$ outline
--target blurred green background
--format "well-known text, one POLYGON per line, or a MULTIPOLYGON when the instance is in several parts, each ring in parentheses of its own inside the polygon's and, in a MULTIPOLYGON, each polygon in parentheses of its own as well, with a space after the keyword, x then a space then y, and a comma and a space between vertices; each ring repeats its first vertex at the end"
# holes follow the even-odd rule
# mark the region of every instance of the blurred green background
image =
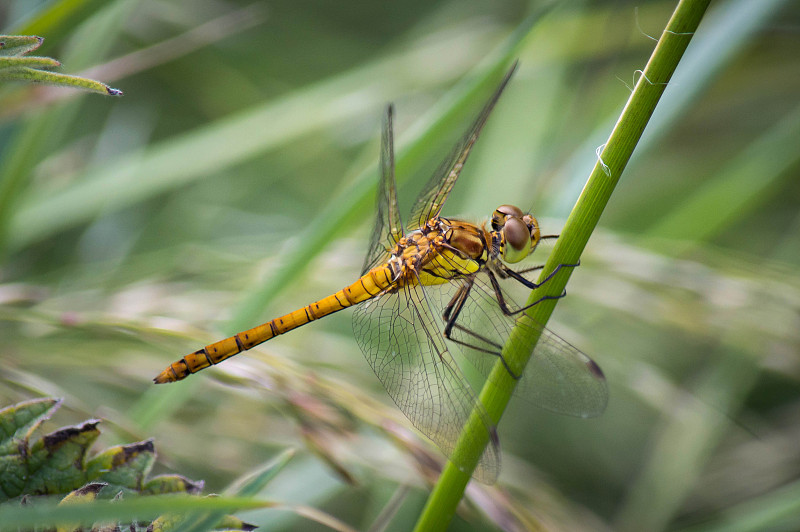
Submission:
MULTIPOLYGON (((0 5, 3 34, 38 34, 46 39, 40 52, 63 61, 63 72, 87 74, 125 92, 119 99, 54 88, 7 84, 0 87, 0 376, 0 405, 40 396, 65 397, 65 405, 48 428, 100 416, 104 446, 155 437, 162 470, 206 480, 207 492, 217 492, 290 446, 299 452, 263 495, 288 504, 313 506, 362 531, 373 525, 390 500, 400 502, 387 530, 409 530, 426 499, 428 484, 419 467, 441 457, 424 439, 414 435, 375 379, 352 337, 349 312, 341 312, 174 386, 155 388, 150 380, 167 364, 204 344, 307 304, 350 283, 360 271, 372 222, 380 121, 385 103, 395 101, 401 201, 406 207, 482 104, 488 89, 460 101, 458 93, 513 39, 520 64, 443 213, 483 219, 500 203, 514 203, 537 214, 546 233, 558 233, 630 91, 677 2, 659 0, 563 2, 544 12, 540 2, 467 0, 384 2, 152 0, 11 2, 0 5), (433 139, 421 150, 405 153, 402 146, 425 132, 433 139)), ((713 2, 596 231, 549 327, 596 359, 607 375, 611 398, 605 416, 590 420, 565 418, 514 402, 499 427, 505 466, 498 486, 472 485, 453 530, 800 530, 800 63, 800 4, 786 0, 723 0, 713 2)), ((325 530, 291 510, 241 513, 246 520, 272 530, 325 530)))

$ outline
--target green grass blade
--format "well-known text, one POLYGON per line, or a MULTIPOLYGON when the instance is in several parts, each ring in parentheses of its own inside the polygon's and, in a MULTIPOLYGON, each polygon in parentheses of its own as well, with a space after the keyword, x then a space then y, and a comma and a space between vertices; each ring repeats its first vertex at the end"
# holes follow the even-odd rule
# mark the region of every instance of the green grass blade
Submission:
MULTIPOLYGON (((596 165, 543 270, 541 280, 560 264, 573 264, 577 262, 657 104, 702 18, 711 0, 682 0, 676 8, 605 146, 596 165)), ((469 475, 448 462, 424 509, 415 529, 419 532, 444 530, 452 518, 469 480, 469 475)), ((515 382, 501 363, 497 363, 479 397, 494 421, 499 420, 512 394, 515 382)), ((472 433, 460 442, 453 453, 470 459, 468 463, 476 464, 483 449, 476 446, 469 448, 467 442, 480 441, 479 435, 486 433, 478 414, 472 416, 463 433, 472 433)), ((527 352, 503 352, 511 367, 523 367, 530 356, 538 338, 512 338, 521 333, 522 328, 515 328, 507 345, 529 345, 527 352)), ((528 300, 529 305, 547 294, 560 294, 566 285, 571 269, 563 270, 543 287, 532 292, 528 300)), ((537 322, 546 324, 557 301, 549 300, 534 306, 527 314, 537 322)))
POLYGON ((724 229, 764 203, 776 189, 780 179, 786 175, 786 171, 800 161, 800 152, 797 148, 797 140, 800 136, 800 106, 743 150, 714 176, 697 189, 687 200, 653 225, 647 232, 650 236, 673 239, 682 238, 685 244, 676 251, 685 251, 694 246, 713 237, 724 229))
POLYGON ((118 520, 123 521, 154 519, 160 515, 172 513, 181 514, 191 512, 204 512, 215 511, 230 513, 240 510, 264 508, 274 506, 272 502, 243 497, 207 497, 164 495, 165 496, 133 497, 115 501, 100 500, 84 504, 59 505, 57 501, 40 501, 26 506, 6 505, 0 507, 0 531, 16 531, 18 527, 28 527, 69 523, 91 524, 98 521, 118 520))
POLYGON ((253 470, 243 477, 237 480, 226 489, 226 493, 231 495, 240 497, 255 496, 263 490, 271 481, 275 476, 283 470, 294 457, 297 452, 293 449, 288 449, 275 457, 265 464, 253 470))
POLYGON ((646 462, 631 486, 615 520, 614 529, 620 531, 665 530, 686 498, 696 486, 696 481, 717 445, 732 423, 724 414, 737 411, 759 376, 758 362, 748 353, 741 351, 732 337, 729 344, 722 343, 718 352, 709 356, 710 362, 688 394, 685 390, 676 390, 676 395, 697 398, 689 402, 676 396, 673 402, 678 406, 665 417, 661 427, 656 430, 656 438, 646 462))
POLYGON ((38 35, 46 38, 45 47, 54 45, 73 31, 76 26, 95 13, 103 6, 108 4, 107 0, 62 0, 49 3, 47 7, 37 12, 29 19, 10 31, 10 33, 29 35, 38 35))
POLYGON ((797 530, 800 525, 800 482, 795 481, 758 498, 751 499, 727 509, 718 517, 702 524, 681 529, 681 532, 760 532, 766 530, 797 530))

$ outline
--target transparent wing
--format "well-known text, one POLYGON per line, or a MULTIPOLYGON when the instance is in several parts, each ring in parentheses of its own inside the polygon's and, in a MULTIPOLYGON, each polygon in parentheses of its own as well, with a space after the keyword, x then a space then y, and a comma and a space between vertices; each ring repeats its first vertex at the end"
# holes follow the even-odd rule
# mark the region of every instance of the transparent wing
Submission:
POLYGON ((409 220, 409 230, 414 230, 425 224, 428 220, 439 214, 467 159, 471 150, 495 105, 516 68, 516 61, 505 75, 503 79, 470 128, 439 167, 417 198, 409 220))
POLYGON ((445 454, 462 470, 468 469, 453 456, 453 451, 463 428, 475 408, 482 417, 489 442, 474 474, 477 479, 490 484, 496 480, 500 466, 499 447, 495 430, 485 411, 447 349, 439 322, 431 314, 422 288, 418 286, 405 286, 394 292, 385 293, 356 307, 353 319, 355 336, 366 358, 390 396, 417 429, 434 441, 445 454))
MULTIPOLYGON (((541 336, 526 367, 515 388, 515 394, 541 407, 554 412, 582 417, 591 417, 599 415, 604 411, 609 396, 604 375, 597 364, 585 354, 543 326, 529 319, 506 315, 501 309, 485 273, 477 274, 464 306, 456 321, 459 326, 452 329, 451 338, 459 343, 458 350, 487 378, 499 357, 485 351, 498 353, 509 337, 512 327, 519 321, 519 326, 539 331, 541 336), (460 345, 467 344, 474 348, 460 345)), ((442 285, 426 287, 426 291, 433 303, 435 313, 440 308, 445 308, 465 280, 461 279, 442 285)), ((505 293, 504 299, 510 308, 518 308, 505 293)))
POLYGON ((362 275, 370 269, 388 258, 388 253, 403 235, 403 228, 397 202, 394 167, 393 130, 393 107, 390 103, 387 107, 382 130, 380 163, 381 171, 381 176, 377 191, 376 206, 376 216, 368 250, 362 270, 362 275))

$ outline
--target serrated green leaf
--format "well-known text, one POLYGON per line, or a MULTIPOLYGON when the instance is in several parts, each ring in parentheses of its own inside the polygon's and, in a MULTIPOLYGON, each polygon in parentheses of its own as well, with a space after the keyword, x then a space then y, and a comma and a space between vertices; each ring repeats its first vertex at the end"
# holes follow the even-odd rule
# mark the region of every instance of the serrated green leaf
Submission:
POLYGON ((125 489, 140 491, 144 485, 144 480, 152 468, 156 455, 153 440, 148 440, 132 444, 110 447, 94 457, 86 465, 86 473, 88 478, 92 480, 100 480, 109 484, 116 489, 125 489))
POLYGON ((87 477, 84 468, 85 458, 89 448, 95 441, 100 433, 97 427, 99 420, 90 420, 82 424, 63 428, 47 435, 32 446, 28 463, 28 476, 25 489, 27 494, 41 494, 64 493, 75 489, 86 483, 87 477))
MULTIPOLYGON (((145 482, 156 458, 153 440, 110 447, 87 461, 87 452, 99 435, 98 420, 90 420, 78 425, 62 428, 45 436, 31 446, 29 440, 32 432, 61 405, 61 399, 40 399, 19 404, 0 410, 0 444, 6 455, 0 455, 0 485, 3 489, 2 501, 23 495, 20 501, 0 506, 0 530, 6 530, 8 515, 26 515, 14 513, 13 507, 35 506, 35 515, 51 519, 40 522, 55 525, 57 532, 85 530, 90 522, 86 516, 95 517, 94 509, 68 513, 61 521, 52 517, 60 512, 42 508, 52 504, 46 497, 30 497, 34 495, 55 495, 68 493, 58 505, 94 502, 105 486, 104 498, 113 497, 115 503, 122 503, 124 493, 140 495, 175 493, 197 495, 205 485, 178 475, 163 475, 145 482)), ((209 530, 213 527, 252 531, 252 526, 227 514, 231 506, 215 504, 219 497, 204 498, 202 504, 192 503, 186 504, 179 498, 170 499, 171 504, 161 504, 162 511, 168 514, 153 522, 153 530, 185 530, 188 525, 193 530, 209 530)), ((109 518, 114 512, 107 512, 90 526, 93 531, 118 531, 118 524, 109 518)), ((145 503, 145 511, 135 518, 156 517, 145 503)), ((269 468, 281 467, 284 459, 269 468)))
POLYGON ((62 400, 58 399, 47 398, 34 400, 21 403, 0 410, 0 501, 19 496, 25 492, 25 488, 28 469, 26 461, 29 440, 32 433, 43 421, 47 419, 60 407, 62 400))
POLYGON ((20 453, 19 446, 20 441, 27 442, 31 434, 41 423, 49 418, 63 404, 61 399, 45 398, 23 402, 0 410, 0 455, 6 455, 12 453, 20 453))

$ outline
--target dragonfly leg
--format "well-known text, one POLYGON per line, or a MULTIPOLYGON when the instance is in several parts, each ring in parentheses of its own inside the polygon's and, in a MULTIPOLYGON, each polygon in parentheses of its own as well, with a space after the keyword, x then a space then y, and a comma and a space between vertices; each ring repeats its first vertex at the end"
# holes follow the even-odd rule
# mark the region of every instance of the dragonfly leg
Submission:
POLYGON ((542 265, 533 266, 525 269, 517 270, 516 273, 523 275, 534 271, 538 271, 544 268, 544 267, 543 263, 542 265))
POLYGON ((500 266, 500 274, 505 278, 510 277, 516 280, 528 288, 535 289, 543 285, 554 277, 559 272, 562 267, 576 267, 580 266, 580 262, 573 264, 560 264, 544 279, 539 283, 531 281, 523 276, 522 274, 531 271, 543 269, 543 265, 537 266, 517 272, 501 263, 500 266))
POLYGON ((445 322, 444 336, 450 340, 451 331, 455 325, 455 321, 463 308, 465 302, 472 287, 472 280, 465 280, 465 283, 461 285, 461 286, 445 308, 443 314, 443 319, 445 322))
MULTIPOLYGON (((507 305, 505 298, 494 273, 488 270, 488 276, 495 294, 498 305, 504 314, 511 316, 521 313, 546 300, 559 299, 566 296, 566 289, 558 296, 546 295, 541 297, 532 303, 513 310, 507 305)), ((537 287, 542 285, 550 279, 558 269, 557 267, 556 270, 540 283, 536 285, 537 287)), ((572 265, 562 265, 565 266, 574 266, 572 265)), ((515 276, 513 278, 518 279, 515 276)), ((515 271, 514 273, 518 275, 515 271)))
POLYGON ((510 376, 517 381, 521 376, 513 371, 509 366, 502 354, 502 346, 483 336, 461 325, 456 322, 463 308, 473 284, 473 280, 468 277, 448 304, 444 309, 443 318, 445 322, 444 335, 447 340, 474 350, 495 356, 500 359, 510 376), (466 335, 471 337, 480 342, 493 348, 491 349, 457 339, 452 334, 454 329, 459 331, 466 335))

